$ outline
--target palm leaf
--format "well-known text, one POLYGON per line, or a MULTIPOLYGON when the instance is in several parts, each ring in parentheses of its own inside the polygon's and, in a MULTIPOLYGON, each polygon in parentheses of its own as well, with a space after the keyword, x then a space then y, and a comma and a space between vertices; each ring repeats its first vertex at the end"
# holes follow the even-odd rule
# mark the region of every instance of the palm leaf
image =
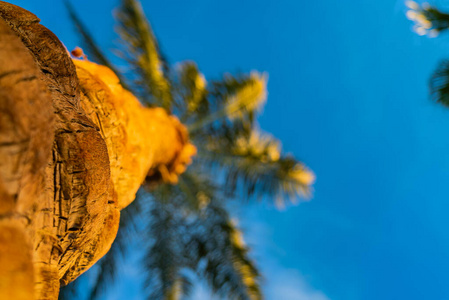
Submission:
POLYGON ((232 140, 226 139, 218 139, 212 136, 207 143, 202 145, 199 149, 198 159, 211 166, 217 165, 223 169, 226 175, 225 189, 228 191, 236 191, 239 187, 250 197, 254 195, 260 197, 264 195, 276 198, 276 204, 282 207, 284 204, 283 198, 287 195, 293 202, 296 196, 307 197, 310 195, 310 187, 315 178, 312 172, 307 169, 303 164, 297 161, 291 156, 281 154, 280 143, 274 138, 253 131, 250 135, 243 135, 232 140))
POLYGON ((74 24, 76 29, 80 35, 82 42, 82 46, 91 60, 108 67, 116 74, 124 88, 129 89, 129 88, 120 72, 115 67, 109 60, 103 52, 100 47, 95 41, 93 37, 90 33, 87 28, 82 22, 78 16, 74 8, 68 0, 65 0, 64 2, 69 13, 70 18, 74 24))
POLYGON ((145 267, 148 277, 146 281, 146 286, 148 287, 149 295, 148 299, 173 299, 178 293, 177 281, 182 264, 180 260, 181 256, 180 250, 177 242, 179 239, 177 230, 178 224, 173 207, 163 196, 171 193, 165 189, 170 189, 170 186, 163 186, 159 191, 155 192, 161 196, 160 201, 153 201, 149 213, 151 217, 151 221, 148 225, 147 232, 150 243, 145 255, 145 267))
POLYGON ((208 93, 207 88, 207 83, 203 74, 199 72, 197 65, 194 62, 188 61, 180 64, 176 67, 176 71, 178 81, 174 88, 176 96, 176 105, 179 111, 181 121, 184 121, 190 118, 196 118, 204 116, 209 113, 209 104, 207 98, 208 93))
POLYGON ((150 25, 145 16, 142 8, 139 2, 134 0, 122 0, 120 8, 117 10, 115 15, 118 23, 117 31, 121 39, 121 42, 124 48, 123 55, 133 68, 135 86, 140 87, 140 94, 152 105, 160 106, 170 111, 172 104, 171 84, 166 73, 167 68, 165 62, 162 58, 157 42, 150 25))
POLYGON ((433 99, 442 104, 449 107, 449 60, 445 60, 440 63, 437 69, 436 69, 431 77, 429 84, 430 92, 433 99))
MULTIPOLYGON (((189 210, 190 214, 183 214, 180 222, 183 239, 183 251, 186 255, 183 266, 197 271, 202 278, 206 278, 211 288, 225 297, 233 299, 261 299, 261 293, 259 285, 260 275, 254 264, 249 257, 249 248, 244 244, 241 231, 236 226, 235 222, 231 220, 226 208, 219 203, 223 203, 222 196, 223 192, 206 175, 201 175, 201 170, 194 168, 182 175, 178 187, 179 189, 171 199, 178 199, 173 201, 180 204, 177 211, 185 211, 181 208, 191 202, 195 203, 193 210, 189 210), (187 197, 194 197, 195 199, 184 199, 187 197)), ((189 208, 193 206, 190 203, 189 208)))
MULTIPOLYGON (((189 133, 194 134, 200 130, 205 130, 209 126, 220 120, 226 120, 231 122, 235 120, 240 121, 244 121, 252 123, 254 114, 262 109, 265 103, 267 95, 266 89, 267 79, 267 74, 260 74, 256 72, 252 72, 251 74, 234 77, 230 75, 226 75, 222 81, 218 82, 212 82, 210 92, 209 103, 212 110, 206 115, 201 116, 188 125, 189 133)), ((223 121, 217 126, 224 126, 223 121)))
POLYGON ((207 208, 205 213, 202 218, 198 219, 188 230, 193 234, 186 246, 186 247, 192 267, 198 271, 201 277, 205 278, 214 292, 231 299, 262 299, 259 283, 260 279, 260 274, 248 255, 249 250, 244 243, 242 237, 241 233, 230 218, 225 208, 220 205, 217 200, 213 200, 207 208))
POLYGON ((209 180, 208 180, 206 175, 201 173, 201 170, 193 166, 182 175, 181 174, 180 180, 178 186, 179 190, 177 192, 180 196, 181 194, 183 199, 179 200, 188 210, 191 214, 197 215, 201 215, 202 211, 206 208, 212 198, 218 197, 220 192, 217 186, 209 180))
POLYGON ((205 278, 214 291, 226 297, 234 299, 260 299, 260 290, 258 285, 259 273, 249 257, 249 250, 243 243, 240 232, 231 220, 225 208, 218 204, 222 194, 219 188, 204 175, 200 175, 200 170, 194 168, 182 175, 177 186, 160 186, 151 192, 155 205, 151 212, 152 220, 148 238, 154 240, 152 246, 146 256, 149 263, 146 267, 153 271, 148 274, 153 274, 152 279, 150 298, 158 299, 162 298, 167 299, 175 295, 185 295, 185 289, 179 289, 179 281, 185 268, 197 271, 201 278, 205 278), (252 298, 247 298, 251 295, 257 295, 252 298), (153 278, 157 273, 159 278, 153 278))
POLYGON ((164 299, 169 300, 178 300, 184 297, 185 296, 189 296, 191 293, 193 285, 193 283, 189 277, 183 274, 178 274, 178 276, 175 280, 173 285, 170 288, 164 298, 164 299))

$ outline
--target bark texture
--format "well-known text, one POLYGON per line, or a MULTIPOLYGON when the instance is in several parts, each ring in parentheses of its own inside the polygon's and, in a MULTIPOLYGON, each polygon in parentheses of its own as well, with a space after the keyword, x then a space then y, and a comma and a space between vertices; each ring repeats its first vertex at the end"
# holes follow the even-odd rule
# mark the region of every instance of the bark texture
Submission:
POLYGON ((39 19, 31 13, 16 6, 0 1, 0 299, 57 299, 60 284, 68 284, 91 266, 109 250, 118 229, 120 210, 132 202, 141 183, 147 178, 158 178, 175 183, 177 175, 183 172, 195 150, 194 146, 188 143, 187 131, 178 120, 159 108, 151 109, 142 107, 135 97, 121 87, 115 74, 107 68, 88 61, 72 61, 65 48, 53 33, 39 23, 39 19))

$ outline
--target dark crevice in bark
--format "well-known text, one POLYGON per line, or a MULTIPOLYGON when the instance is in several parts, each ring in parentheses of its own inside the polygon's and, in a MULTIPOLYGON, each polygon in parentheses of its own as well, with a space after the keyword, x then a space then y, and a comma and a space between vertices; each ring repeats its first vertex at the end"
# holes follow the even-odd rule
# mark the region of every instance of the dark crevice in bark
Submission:
POLYGON ((19 79, 15 82, 17 84, 23 82, 35 80, 37 79, 37 76, 32 75, 34 76, 29 76, 23 77, 19 79))
POLYGON ((0 74, 0 80, 8 76, 9 76, 20 73, 26 71, 24 70, 12 70, 10 71, 4 72, 0 74))

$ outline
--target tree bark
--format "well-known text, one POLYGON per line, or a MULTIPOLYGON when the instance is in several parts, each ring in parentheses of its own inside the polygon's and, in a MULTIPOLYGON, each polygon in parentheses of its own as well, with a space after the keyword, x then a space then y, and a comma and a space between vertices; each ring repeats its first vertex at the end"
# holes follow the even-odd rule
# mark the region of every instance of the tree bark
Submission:
POLYGON ((88 61, 72 61, 65 48, 53 33, 39 23, 39 19, 31 13, 16 6, 0 1, 0 299, 57 299, 60 284, 68 284, 90 267, 109 250, 118 229, 120 211, 134 199, 136 191, 144 180, 157 178, 174 183, 178 175, 184 171, 196 149, 188 141, 187 131, 178 120, 159 108, 144 108, 133 95, 121 87, 117 78, 111 70, 88 61))

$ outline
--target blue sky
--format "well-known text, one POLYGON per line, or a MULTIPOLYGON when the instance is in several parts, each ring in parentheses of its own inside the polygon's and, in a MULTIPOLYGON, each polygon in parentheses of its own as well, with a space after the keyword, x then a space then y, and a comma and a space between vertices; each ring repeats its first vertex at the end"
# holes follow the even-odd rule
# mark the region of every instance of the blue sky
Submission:
MULTIPOLYGON (((432 102, 428 97, 427 82, 438 61, 448 56, 449 36, 432 39, 418 36, 411 31, 411 22, 406 19, 403 1, 386 0, 370 1, 233 0, 223 1, 201 0, 169 0, 165 1, 142 1, 169 61, 195 60, 207 77, 217 77, 224 72, 259 70, 269 72, 268 102, 259 121, 262 128, 280 138, 286 151, 292 153, 312 168, 317 176, 314 199, 280 212, 269 205, 252 205, 239 211, 243 227, 248 233, 248 241, 255 249, 254 255, 265 272, 267 299, 357 300, 384 299, 449 299, 447 284, 449 277, 449 150, 449 110, 432 102)), ((33 11, 71 50, 78 43, 62 4, 58 1, 17 0, 12 2, 33 11)), ((116 1, 93 1, 80 0, 72 2, 105 48, 113 48, 113 39, 111 10, 116 6, 116 1)), ((130 268, 127 283, 116 287, 116 295, 137 290, 130 285, 132 276, 140 275, 130 268)), ((207 300, 209 293, 202 289, 196 292, 207 300)))

